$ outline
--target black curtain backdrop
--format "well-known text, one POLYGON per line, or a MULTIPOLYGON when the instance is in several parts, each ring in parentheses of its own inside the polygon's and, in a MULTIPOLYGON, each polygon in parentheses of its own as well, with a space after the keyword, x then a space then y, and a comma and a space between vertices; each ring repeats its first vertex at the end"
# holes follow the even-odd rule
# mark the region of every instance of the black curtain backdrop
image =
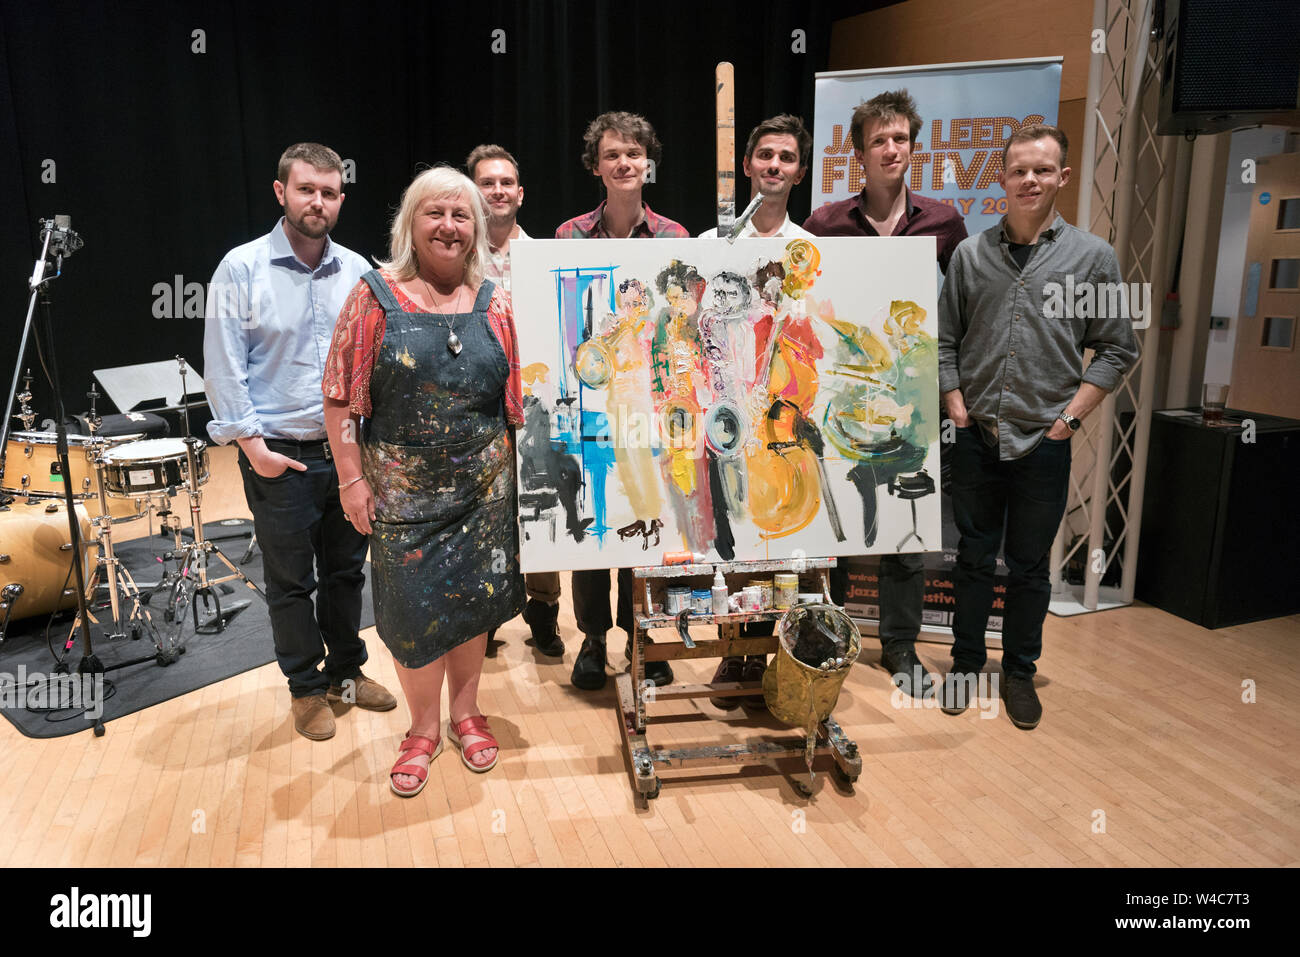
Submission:
MULTIPOLYGON (((297 140, 323 141, 356 166, 333 238, 368 257, 386 252, 387 222, 416 170, 441 161, 459 165, 478 142, 498 142, 517 155, 526 196, 519 221, 534 236, 549 237, 560 222, 599 204, 602 187, 581 165, 581 136, 590 118, 610 108, 643 112, 654 124, 664 145, 664 157, 644 195, 653 208, 697 233, 713 224, 715 188, 713 70, 720 59, 735 64, 738 154, 749 129, 767 115, 788 111, 813 119, 814 73, 825 68, 833 19, 884 3, 788 2, 484 2, 472 3, 215 2, 198 5, 0 0, 0 371, 8 390, 28 298, 26 282, 39 249, 37 219, 67 213, 86 242, 53 285, 53 311, 64 398, 69 412, 83 411, 93 370, 183 356, 202 368, 202 321, 155 287, 207 283, 224 252, 269 230, 280 214, 271 187, 280 151, 297 140), (795 30, 803 30, 805 52, 795 52, 795 30)), ((30 344, 24 362, 37 371, 35 411, 52 418, 51 397, 30 344)), ((791 213, 799 222, 809 211, 810 176, 793 193, 791 213)), ((748 200, 748 182, 740 182, 737 206, 748 200)))

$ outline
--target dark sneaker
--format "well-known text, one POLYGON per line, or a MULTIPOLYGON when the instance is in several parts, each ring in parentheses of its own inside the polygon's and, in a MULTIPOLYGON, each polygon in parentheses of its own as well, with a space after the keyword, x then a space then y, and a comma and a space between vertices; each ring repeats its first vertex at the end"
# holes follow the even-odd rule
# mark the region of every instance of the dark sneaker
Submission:
POLYGON ((944 677, 939 690, 941 710, 946 714, 955 715, 963 713, 977 697, 977 690, 979 673, 974 671, 949 671, 944 677))
POLYGON ((650 681, 657 687, 662 687, 672 684, 674 680, 674 675, 667 661, 646 662, 645 671, 645 678, 650 681))
POLYGON ((571 681, 574 686, 582 690, 593 691, 603 689, 608 679, 605 671, 606 659, 606 644, 604 636, 587 635, 582 645, 571 674, 571 681))
MULTIPOLYGON (((743 681, 744 659, 740 656, 723 657, 711 679, 711 683, 738 682, 743 681)), ((710 701, 714 706, 727 711, 733 710, 740 706, 742 698, 735 696, 726 697, 710 697, 710 701)))
POLYGON ((1026 730, 1032 730, 1040 723, 1042 716, 1042 707, 1035 690, 1032 677, 1018 676, 1005 676, 1002 685, 1001 695, 1009 718, 1016 727, 1026 730))
POLYGON ((933 680, 916 654, 914 646, 910 644, 905 644, 898 647, 882 649, 881 665, 890 674, 895 685, 906 694, 919 699, 927 697, 933 693, 933 680))
MULTIPOLYGON (((674 675, 667 661, 663 661, 645 662, 645 679, 651 681, 657 687, 662 687, 673 683, 674 675)), ((633 639, 629 635, 625 648, 625 656, 629 662, 629 671, 633 652, 633 639)), ((647 636, 644 640, 646 645, 654 644, 654 639, 647 636)))
POLYGON ((550 657, 563 657, 564 647, 558 628, 558 604, 551 604, 529 598, 521 615, 530 627, 534 644, 540 654, 550 657))

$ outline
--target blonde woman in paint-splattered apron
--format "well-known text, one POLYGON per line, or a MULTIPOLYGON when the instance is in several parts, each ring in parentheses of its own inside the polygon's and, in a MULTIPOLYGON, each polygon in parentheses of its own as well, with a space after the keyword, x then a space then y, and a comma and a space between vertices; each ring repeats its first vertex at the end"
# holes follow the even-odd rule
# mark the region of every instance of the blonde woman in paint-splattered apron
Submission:
POLYGON ((469 769, 483 772, 495 765, 497 744, 475 702, 487 632, 518 615, 525 599, 519 571, 511 426, 523 423, 513 322, 508 298, 482 277, 477 238, 485 235, 478 193, 471 182, 448 168, 435 168, 415 179, 393 225, 394 262, 363 277, 340 317, 326 372, 327 422, 343 476, 339 488, 345 511, 361 531, 369 531, 378 633, 394 657, 413 720, 389 782, 394 793, 411 797, 424 787, 429 761, 442 751, 439 711, 443 678, 447 679, 451 720, 449 737, 469 769), (408 230, 414 251, 410 277, 403 278, 400 268, 408 230), (348 445, 345 427, 362 421, 360 449, 348 445))

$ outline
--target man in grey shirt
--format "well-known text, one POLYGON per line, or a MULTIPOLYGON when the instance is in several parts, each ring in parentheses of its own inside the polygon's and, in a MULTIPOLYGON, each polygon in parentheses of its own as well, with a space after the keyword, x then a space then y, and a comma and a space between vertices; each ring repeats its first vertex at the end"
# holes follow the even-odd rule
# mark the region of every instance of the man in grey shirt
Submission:
POLYGON ((952 459, 954 513, 960 536, 955 582, 953 665, 941 691, 943 711, 954 715, 965 711, 986 658, 985 630, 992 607, 996 556, 1002 544, 1008 569, 1003 625, 1003 700, 1015 726, 1032 730, 1043 714, 1033 684, 1050 597, 1049 551, 1066 506, 1070 472, 1070 438, 1081 422, 1119 383, 1138 355, 1113 249, 1100 238, 1067 224, 1055 209, 1056 194, 1069 180, 1066 136, 1054 127, 1034 124, 1012 135, 1004 148, 1001 183, 1007 194, 1008 212, 1000 224, 961 243, 951 261, 940 298, 939 389, 956 431, 952 459), (1093 361, 1083 370, 1083 349, 1094 349, 1093 361))

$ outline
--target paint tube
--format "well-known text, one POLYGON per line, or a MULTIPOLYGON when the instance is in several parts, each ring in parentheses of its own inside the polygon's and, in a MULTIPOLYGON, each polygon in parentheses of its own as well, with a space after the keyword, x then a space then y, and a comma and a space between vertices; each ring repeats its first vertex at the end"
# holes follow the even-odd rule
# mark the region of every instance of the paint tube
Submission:
POLYGON ((666 566, 672 565, 693 564, 698 564, 704 562, 708 556, 704 553, 695 553, 688 551, 663 553, 662 564, 666 566))

